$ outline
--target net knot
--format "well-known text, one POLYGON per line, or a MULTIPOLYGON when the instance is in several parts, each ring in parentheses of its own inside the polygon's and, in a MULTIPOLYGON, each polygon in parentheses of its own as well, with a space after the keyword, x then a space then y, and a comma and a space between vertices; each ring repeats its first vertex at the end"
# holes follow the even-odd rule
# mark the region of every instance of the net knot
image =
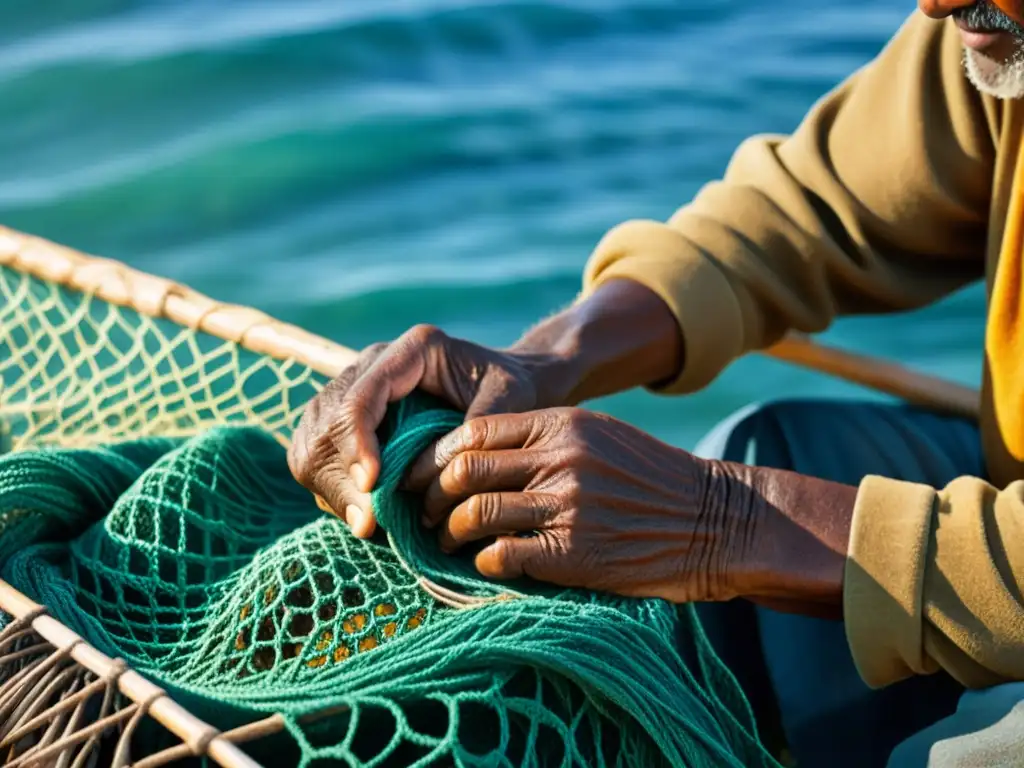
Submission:
POLYGON ((84 644, 84 641, 81 637, 76 638, 66 645, 59 647, 52 657, 54 661, 70 658, 74 650, 79 645, 84 644))
POLYGON ((145 713, 147 713, 153 704, 158 700, 167 696, 166 692, 160 688, 156 688, 150 694, 140 701, 138 703, 139 708, 145 713))
MULTIPOLYGON (((101 679, 110 684, 117 681, 120 677, 129 667, 123 658, 114 658, 111 662, 110 666, 101 679)), ((80 638, 67 647, 70 649, 82 641, 80 638)))
POLYGON ((220 731, 211 726, 206 725, 206 727, 194 736, 184 742, 194 756, 199 757, 205 755, 211 742, 220 735, 220 731))

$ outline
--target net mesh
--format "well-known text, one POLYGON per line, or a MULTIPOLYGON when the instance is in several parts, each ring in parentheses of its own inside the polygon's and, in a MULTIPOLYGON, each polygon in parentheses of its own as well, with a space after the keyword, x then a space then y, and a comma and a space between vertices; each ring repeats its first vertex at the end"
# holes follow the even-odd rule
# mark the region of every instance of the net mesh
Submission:
MULTIPOLYGON (((0 566, 4 577, 101 650, 126 659, 201 718, 224 730, 275 712, 285 716, 287 730, 257 754, 273 754, 273 765, 775 765, 758 741, 750 713, 736 683, 709 649, 693 613, 658 601, 621 600, 582 592, 555 592, 530 584, 495 586, 476 577, 469 560, 441 556, 415 523, 417 499, 397 490, 398 479, 411 458, 460 419, 431 401, 412 398, 389 411, 375 508, 388 537, 363 542, 319 509, 289 475, 283 447, 305 403, 325 382, 306 367, 249 353, 242 348, 0 267, 0 414, 11 453, 0 458, 0 566), (471 609, 450 608, 421 588, 422 574, 485 602, 471 609)), ((159 732, 140 732, 143 750, 163 746, 159 732)))
POLYGON ((229 423, 257 425, 285 440, 297 423, 302 407, 325 381, 307 366, 250 353, 239 345, 85 295, 5 267, 0 267, 0 406, 7 449, 43 445, 83 447, 141 435, 185 436, 198 434, 208 427, 229 423))

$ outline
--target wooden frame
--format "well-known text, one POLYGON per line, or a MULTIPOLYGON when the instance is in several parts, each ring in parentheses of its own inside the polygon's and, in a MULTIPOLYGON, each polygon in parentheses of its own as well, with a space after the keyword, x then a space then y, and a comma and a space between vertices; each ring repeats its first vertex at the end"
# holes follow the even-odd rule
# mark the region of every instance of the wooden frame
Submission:
POLYGON ((18 670, 0 684, 0 749, 7 753, 6 766, 84 764, 93 754, 104 731, 120 726, 121 731, 111 764, 117 767, 130 764, 129 741, 141 718, 149 714, 183 742, 181 746, 164 751, 133 764, 138 768, 155 768, 180 757, 206 755, 225 768, 261 768, 234 743, 265 735, 281 729, 285 723, 274 718, 226 734, 218 731, 175 703, 164 691, 121 662, 98 651, 9 584, 0 579, 0 607, 15 618, 0 633, 0 668, 18 661, 18 670), (102 696, 99 719, 89 725, 81 722, 86 704, 92 696, 102 696), (20 742, 35 734, 40 740, 21 753, 16 750, 20 742), (118 707, 114 700, 116 692, 132 701, 128 706, 118 707))
MULTIPOLYGON (((114 765, 153 768, 182 757, 205 755, 226 768, 259 768, 259 764, 236 745, 281 731, 286 724, 280 716, 272 716, 223 734, 185 710, 159 688, 123 663, 98 651, 7 582, 0 580, 0 608, 15 619, 0 632, 0 668, 17 670, 0 682, 0 749, 11 766, 46 764, 83 766, 94 760, 101 733, 119 727, 121 732, 114 750, 114 765), (140 719, 148 714, 183 741, 181 745, 131 764, 127 744, 140 719), (102 697, 99 721, 87 724, 80 723, 86 701, 93 696, 102 697), (41 740, 28 750, 17 751, 20 742, 34 734, 41 740), (130 703, 118 707, 118 694, 130 703)), ((293 360, 331 378, 356 358, 357 352, 276 320, 252 308, 219 303, 180 284, 135 270, 117 261, 87 255, 42 239, 0 226, 0 265, 80 292, 235 343, 247 350, 281 360, 293 360)))

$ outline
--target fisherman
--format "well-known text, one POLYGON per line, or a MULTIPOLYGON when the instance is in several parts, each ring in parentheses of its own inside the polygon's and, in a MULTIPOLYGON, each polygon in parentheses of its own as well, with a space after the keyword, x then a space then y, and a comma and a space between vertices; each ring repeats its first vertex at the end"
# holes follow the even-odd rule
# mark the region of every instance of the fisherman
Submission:
POLYGON ((1024 349, 1024 0, 919 0, 919 8, 878 56, 819 101, 790 137, 756 136, 740 145, 721 180, 710 183, 666 222, 629 221, 608 232, 589 258, 579 299, 505 349, 489 349, 424 326, 366 351, 307 408, 290 456, 292 472, 365 538, 376 528, 368 494, 381 469, 375 431, 389 403, 419 387, 466 411, 466 423, 427 451, 408 473, 407 488, 425 492, 424 525, 435 528, 445 551, 474 547, 478 571, 497 580, 525 574, 550 583, 681 602, 698 601, 710 637, 755 704, 766 741, 778 732, 799 766, 1024 765, 1024 349), (982 278, 989 288, 981 423, 898 405, 804 400, 757 404, 724 421, 691 453, 667 445, 628 425, 576 407, 588 400, 639 386, 673 396, 702 390, 738 356, 768 347, 789 331, 820 332, 842 315, 894 312, 922 307, 982 278))

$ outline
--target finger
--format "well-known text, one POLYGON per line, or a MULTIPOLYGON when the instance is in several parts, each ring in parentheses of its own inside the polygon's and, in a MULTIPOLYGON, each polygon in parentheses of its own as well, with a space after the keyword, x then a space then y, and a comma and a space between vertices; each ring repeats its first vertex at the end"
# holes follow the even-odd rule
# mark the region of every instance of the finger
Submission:
POLYGON ((519 448, 530 442, 538 430, 537 422, 541 420, 540 412, 492 415, 470 420, 437 441, 416 460, 407 475, 405 488, 415 491, 425 491, 458 454, 468 451, 492 451, 519 448))
POLYGON ((314 495, 317 504, 320 509, 344 521, 357 538, 369 538, 376 531, 376 521, 370 496, 356 489, 348 475, 326 468, 316 479, 315 484, 317 491, 314 495))
MULTIPOLYGON (((310 490, 312 472, 307 440, 307 430, 305 424, 305 417, 302 418, 286 452, 287 464, 293 477, 297 482, 308 490, 310 490)), ((312 407, 315 400, 306 408, 312 407)))
POLYGON ((536 458, 530 452, 521 450, 502 451, 470 451, 458 454, 442 471, 425 492, 422 523, 429 528, 435 527, 454 506, 477 494, 495 491, 521 491, 528 486, 536 471, 536 458))
POLYGON ((458 505, 446 519, 439 536, 442 551, 451 552, 466 544, 486 537, 506 535, 540 529, 555 511, 555 499, 545 494, 502 492, 477 494, 458 505))
POLYGON ((371 536, 375 530, 376 523, 369 494, 364 493, 357 488, 338 460, 336 449, 324 433, 315 436, 310 424, 320 424, 323 401, 315 400, 307 407, 303 420, 292 441, 287 454, 289 468, 297 481, 313 493, 319 508, 347 522, 354 534, 362 538, 371 536))
POLYGON ((379 446, 376 433, 385 415, 388 405, 409 395, 422 380, 427 369, 426 346, 435 342, 436 333, 417 327, 400 337, 352 386, 343 398, 339 415, 341 444, 339 448, 340 459, 347 465, 343 468, 352 478, 355 485, 361 492, 370 493, 377 480, 380 469, 379 446))
POLYGON ((315 492, 314 479, 323 466, 336 459, 337 447, 331 439, 331 428, 337 419, 344 398, 349 389, 388 347, 388 343, 377 343, 369 346, 362 351, 355 362, 344 370, 324 387, 303 410, 302 417, 288 446, 287 457, 289 469, 297 482, 307 489, 315 492))
POLYGON ((372 535, 376 528, 376 522, 372 509, 368 511, 357 505, 348 505, 343 515, 336 514, 333 508, 319 493, 314 495, 317 506, 323 511, 344 521, 359 538, 367 538, 372 535))
POLYGON ((503 580, 528 576, 538 580, 560 583, 558 575, 566 566, 560 553, 565 549, 559 546, 554 532, 542 531, 535 536, 529 537, 501 537, 476 555, 475 566, 480 574, 487 578, 503 580))
POLYGON ((345 516, 345 520, 354 536, 361 539, 368 539, 375 533, 377 524, 374 512, 371 504, 368 500, 365 505, 356 505, 350 504, 346 509, 345 516))
MULTIPOLYGON (((401 483, 401 489, 416 492, 424 492, 437 478, 441 471, 447 463, 444 459, 444 454, 440 453, 441 440, 436 440, 420 454, 407 471, 401 483)), ((462 427, 454 431, 459 432, 462 427)))

